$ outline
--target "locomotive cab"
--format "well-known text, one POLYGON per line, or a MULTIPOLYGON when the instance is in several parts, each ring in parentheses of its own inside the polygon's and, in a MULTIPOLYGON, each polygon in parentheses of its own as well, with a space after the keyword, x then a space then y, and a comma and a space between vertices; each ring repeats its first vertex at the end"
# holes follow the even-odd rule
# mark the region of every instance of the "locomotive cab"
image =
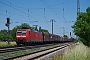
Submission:
POLYGON ((16 33, 16 41, 17 45, 22 44, 26 44, 28 35, 30 33, 30 29, 18 29, 16 33))

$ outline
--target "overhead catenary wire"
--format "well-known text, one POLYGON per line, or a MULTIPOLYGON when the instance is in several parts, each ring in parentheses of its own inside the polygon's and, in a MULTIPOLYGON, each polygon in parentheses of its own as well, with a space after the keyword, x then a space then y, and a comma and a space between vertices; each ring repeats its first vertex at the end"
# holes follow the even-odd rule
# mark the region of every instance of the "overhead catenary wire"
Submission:
MULTIPOLYGON (((35 22, 43 22, 43 23, 48 23, 49 21, 37 21, 37 20, 34 20, 34 21, 27 21, 27 22, 30 22, 30 23, 35 23, 35 22)), ((12 20, 12 18, 16 19, 16 20, 20 20, 20 19, 18 19, 19 18, 13 17, 11 16, 11 20, 12 20)), ((2 14, 1 12, 0 15, 2 15, 2 16, 6 16, 6 14, 2 14)), ((8 11, 7 11, 8 14, 8 11)), ((14 14, 14 13, 13 14, 14 14)), ((21 16, 21 15, 20 15, 21 16)), ((23 17, 23 16, 22 16, 23 17)), ((7 18, 7 17, 6 18, 7 18)), ((26 21, 25 21, 26 22, 26 21)), ((19 22, 18 23, 19 23, 19 22)))
POLYGON ((58 17, 60 18, 56 12, 51 6, 50 8, 50 5, 45 3, 43 0, 41 0, 52 12, 58 17))
MULTIPOLYGON (((9 20, 12 20, 12 18, 17 19, 15 20, 21 20, 17 18, 11 16, 11 19, 9 20)), ((5 16, 7 15, 0 13, 0 15, 5 16)), ((15 21, 17 22, 19 21, 15 21)), ((4 19, 4 18, 3 17, 3 19, 4 19)))
MULTIPOLYGON (((11 3, 10 5, 5 3, 1 1, 0 2, 1 3, 14 9, 24 14, 28 15, 28 14, 12 6, 11 7, 11 3)), ((38 20, 39 20, 39 19, 32 16, 30 17, 32 17, 38 20)))
MULTIPOLYGON (((19 10, 21 12, 28 15, 29 16, 28 14, 12 6, 11 6, 11 2, 10 5, 8 5, 9 6, 17 10, 19 10)), ((48 6, 50 6, 51 9, 54 9, 48 4, 48 6)), ((36 19, 38 19, 32 16, 30 16, 36 19)), ((45 9, 44 9, 44 12, 45 12, 45 9)), ((45 16, 45 14, 44 15, 45 16)), ((5 3, 4 3, 5 4, 5 3)), ((7 4, 6 4, 7 5, 7 4)), ((41 9, 41 8, 40 8, 41 9)), ((56 14, 57 15, 57 14, 56 14)), ((38 15, 39 16, 39 15, 38 15)))
POLYGON ((38 9, 44 9, 42 8, 27 8, 20 6, 15 5, 10 2, 7 0, 2 0, 6 2, 8 2, 6 3, 13 5, 11 6, 23 9, 27 9, 25 10, 30 9, 35 9, 33 10, 38 9))
POLYGON ((29 17, 29 8, 28 10, 28 19, 29 17))
MULTIPOLYGON (((16 19, 17 20, 21 20, 15 17, 13 17, 9 15, 10 17, 11 23, 10 21, 11 25, 13 23, 23 23, 21 22, 16 21, 12 22, 12 20, 16 19)), ((0 13, 0 15, 5 16, 7 15, 5 14, 0 13)), ((7 13, 9 13, 8 10, 7 13)), ((5 19, 4 17, 3 19, 5 19)), ((6 16, 6 18, 7 18, 7 17, 6 16)), ((3 21, 3 23, 4 23, 4 22, 3 21)))
MULTIPOLYGON (((29 8, 30 9, 44 9, 44 13, 45 11, 45 9, 47 8, 29 8)), ((27 8, 18 6, 14 5, 19 8, 28 9, 28 8, 27 8)), ((63 4, 69 1, 70 0, 67 0, 62 3, 59 4, 63 4)), ((5 1, 11 4, 9 5, 13 4, 7 1, 5 1)), ((48 4, 52 9, 53 9, 52 6, 51 6, 48 4)), ((46 17, 44 17, 45 18, 46 20, 46 17)), ((44 15, 45 16, 45 12, 44 15)), ((55 10, 55 12, 56 12, 56 11, 55 10)), ((36 14, 35 13, 35 15, 36 15, 36 14)), ((39 15, 38 14, 38 16, 39 16, 39 15)), ((47 20, 48 20, 49 19, 47 19, 47 20)))
POLYGON ((6 18, 7 16, 7 9, 6 11, 6 18))
POLYGON ((44 10, 44 18, 46 18, 45 15, 45 7, 44 10))
MULTIPOLYGON (((69 1, 69 0, 64 1, 63 4, 69 1)), ((51 6, 48 4, 49 7, 51 7, 53 9, 52 6, 51 6)), ((21 7, 17 6, 18 8, 21 8, 21 7)), ((38 8, 38 9, 43 9, 43 8, 38 8)), ((45 9, 44 9, 45 12, 45 9)), ((11 3, 10 4, 11 5, 11 3)), ((54 10, 56 12, 56 11, 54 10)), ((9 3, 9 2, 8 2, 9 3)), ((23 7, 22 7, 23 8, 23 7)))
MULTIPOLYGON (((44 9, 44 17, 46 20, 45 12, 45 8, 37 8, 40 9, 44 9)), ((53 9, 49 4, 47 5, 52 9, 53 9)), ((10 3, 10 7, 12 7, 11 4, 13 3, 10 3)), ((32 17, 36 19, 38 18, 36 18, 32 16, 31 17, 32 17)), ((57 12, 55 10, 52 11, 57 12)), ((28 13, 27 15, 29 16, 28 13)), ((58 15, 57 13, 56 15, 58 15)), ((30 17, 28 18, 30 19, 30 17)), ((19 6, 18 7, 19 9, 19 6)), ((35 15, 36 15, 36 14, 35 13, 35 15)), ((39 16, 39 15, 38 14, 38 16, 39 16)), ((38 20, 39 20, 40 19, 38 19, 38 20)), ((48 20, 48 19, 47 18, 47 20, 48 20)))
POLYGON ((64 7, 63 9, 63 18, 65 22, 63 23, 66 23, 66 21, 64 13, 64 7))
POLYGON ((30 10, 28 8, 28 19, 30 20, 29 12, 30 10))
POLYGON ((69 0, 67 0, 65 1, 57 4, 50 6, 52 7, 63 4, 67 3, 69 0))
MULTIPOLYGON (((20 9, 17 8, 26 9, 27 10, 27 9, 30 10, 30 9, 33 9, 36 10, 36 9, 44 9, 44 8, 24 8, 24 7, 17 6, 12 4, 13 4, 7 1, 6 1, 7 2, 9 3, 8 5, 9 5, 9 7, 14 7, 15 8, 15 7, 18 7, 16 8, 17 9, 21 12, 23 13, 23 11, 20 10, 20 9), (9 4, 10 4, 10 5, 9 4)), ((24 12, 24 14, 27 14, 29 17, 28 17, 30 21, 30 17, 33 17, 34 19, 39 20, 41 20, 33 16, 31 16, 31 13, 30 16, 28 15, 29 14, 24 12)), ((39 16, 41 18, 43 16, 37 15, 36 13, 35 15, 39 16)), ((46 17, 45 17, 45 20, 48 20, 48 19, 46 19, 46 17)), ((4 1, 5 1, 5 0, 4 1)), ((44 19, 43 20, 44 20, 44 19)))

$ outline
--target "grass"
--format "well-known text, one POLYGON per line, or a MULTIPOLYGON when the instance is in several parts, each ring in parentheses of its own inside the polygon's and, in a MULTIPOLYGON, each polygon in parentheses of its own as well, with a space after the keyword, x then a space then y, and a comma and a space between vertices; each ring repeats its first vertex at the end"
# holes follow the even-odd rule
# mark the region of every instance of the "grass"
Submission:
POLYGON ((16 42, 10 42, 10 44, 8 44, 5 42, 0 42, 0 47, 3 47, 14 46, 16 45, 16 42))
POLYGON ((6 57, 17 56, 28 53, 25 51, 27 50, 23 50, 19 51, 16 51, 12 52, 2 53, 1 52, 0 57, 6 57))
POLYGON ((86 46, 81 43, 78 44, 80 45, 77 45, 69 51, 67 53, 59 55, 60 56, 57 56, 51 60, 90 60, 90 48, 86 46))
POLYGON ((0 54, 0 57, 8 57, 15 56, 19 56, 23 54, 26 54, 32 51, 39 50, 39 48, 31 48, 33 49, 23 50, 11 52, 3 53, 0 54))
POLYGON ((38 49, 40 48, 34 48, 30 49, 30 51, 40 50, 38 49))

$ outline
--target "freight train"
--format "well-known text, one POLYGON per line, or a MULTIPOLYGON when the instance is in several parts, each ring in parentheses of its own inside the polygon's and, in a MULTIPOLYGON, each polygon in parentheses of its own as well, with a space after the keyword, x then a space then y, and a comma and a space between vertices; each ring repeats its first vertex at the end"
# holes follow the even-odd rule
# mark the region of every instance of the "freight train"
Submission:
POLYGON ((17 45, 22 45, 20 44, 26 45, 35 44, 39 43, 39 44, 43 43, 47 43, 60 42, 72 41, 72 39, 70 38, 64 37, 58 36, 60 35, 51 34, 47 32, 41 32, 34 30, 32 30, 28 28, 26 29, 18 29, 16 33, 16 41, 17 45))

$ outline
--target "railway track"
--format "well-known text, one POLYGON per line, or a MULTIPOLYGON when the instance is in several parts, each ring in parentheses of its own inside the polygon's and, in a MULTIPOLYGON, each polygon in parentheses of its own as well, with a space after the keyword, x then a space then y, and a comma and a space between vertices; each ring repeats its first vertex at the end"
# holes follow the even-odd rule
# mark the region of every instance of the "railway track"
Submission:
POLYGON ((67 47, 72 45, 72 43, 67 44, 69 43, 65 43, 63 44, 58 44, 57 46, 45 49, 41 50, 40 50, 26 54, 19 56, 8 58, 5 59, 8 60, 39 60, 37 59, 42 60, 43 60, 41 57, 45 56, 54 52, 58 51, 59 49, 59 51, 67 47))
POLYGON ((0 53, 3 53, 16 51, 29 49, 41 47, 47 46, 56 45, 56 43, 54 44, 49 44, 39 45, 31 46, 27 46, 17 47, 13 47, 0 49, 0 53))

